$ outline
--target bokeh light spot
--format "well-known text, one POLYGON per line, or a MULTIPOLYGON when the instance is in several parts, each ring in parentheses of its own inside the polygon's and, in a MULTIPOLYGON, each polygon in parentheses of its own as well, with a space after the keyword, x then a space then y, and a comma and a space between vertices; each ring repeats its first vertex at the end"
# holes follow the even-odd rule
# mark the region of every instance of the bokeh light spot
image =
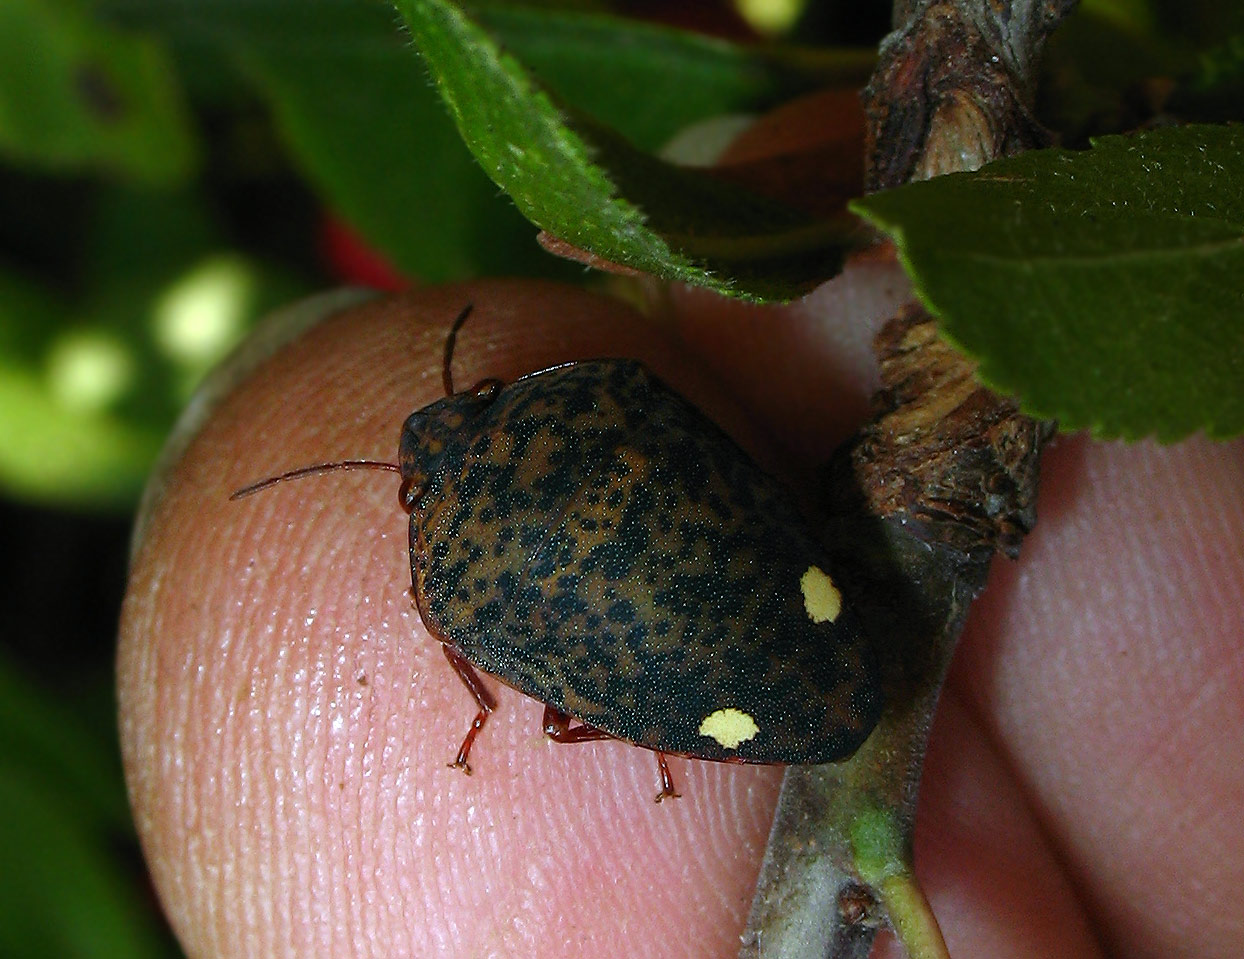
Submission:
POLYGON ((240 337, 255 294, 256 278, 252 269, 239 257, 223 255, 202 262, 174 283, 156 302, 153 312, 153 336, 158 347, 173 361, 199 369, 206 368, 221 359, 240 337))
POLYGON ((117 400, 132 384, 136 371, 134 356, 125 344, 110 335, 97 331, 76 330, 65 333, 52 345, 47 362, 47 376, 50 393, 59 403, 73 410, 86 412, 104 409, 117 400))

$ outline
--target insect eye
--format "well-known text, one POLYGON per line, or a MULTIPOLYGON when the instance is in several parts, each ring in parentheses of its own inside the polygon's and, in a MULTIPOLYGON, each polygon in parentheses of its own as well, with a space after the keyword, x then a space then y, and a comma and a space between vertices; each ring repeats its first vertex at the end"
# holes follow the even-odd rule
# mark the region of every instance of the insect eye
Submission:
POLYGON ((473 388, 473 392, 477 398, 483 401, 492 401, 502 388, 504 384, 499 380, 490 378, 481 381, 473 388))
POLYGON ((401 508, 408 514, 412 512, 423 494, 424 490, 413 477, 407 477, 402 480, 398 490, 398 497, 401 508))

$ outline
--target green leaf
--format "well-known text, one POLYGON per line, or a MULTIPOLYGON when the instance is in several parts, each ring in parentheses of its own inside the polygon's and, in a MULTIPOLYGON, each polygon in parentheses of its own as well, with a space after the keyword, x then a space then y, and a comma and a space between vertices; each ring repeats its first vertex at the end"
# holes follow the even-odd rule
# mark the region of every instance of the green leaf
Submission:
POLYGON ((112 737, 85 725, 51 694, 42 690, 0 651, 0 764, 21 780, 38 780, 74 807, 74 818, 79 822, 125 834, 132 828, 116 747, 112 737))
POLYGON ((1017 395, 1032 415, 1057 418, 1064 429, 1090 428, 1097 436, 1135 438, 1150 434, 1171 442, 1199 429, 1220 438, 1244 432, 1244 127, 1193 126, 1098 140, 1091 151, 1044 150, 998 161, 976 172, 943 177, 858 200, 851 207, 891 235, 925 305, 941 319, 945 335, 979 360, 982 378, 1000 391, 1017 395))
POLYGON ((392 257, 398 268, 427 281, 442 281, 484 272, 547 271, 548 259, 538 248, 531 228, 507 204, 499 203, 495 189, 472 163, 388 11, 378 4, 285 3, 279 28, 248 31, 238 47, 271 102, 281 127, 308 174, 341 213, 392 257))
POLYGON ((724 293, 760 299, 791 298, 838 271, 848 240, 843 222, 816 222, 696 171, 679 168, 634 149, 618 135, 558 104, 495 39, 454 5, 438 0, 399 0, 397 4, 433 74, 466 143, 488 175, 504 189, 528 218, 555 236, 602 258, 668 279, 700 284, 724 293))
POLYGON ((270 107, 295 160, 330 207, 363 234, 406 274, 432 283, 486 273, 548 273, 564 266, 538 248, 533 230, 481 172, 462 143, 390 7, 363 0, 107 0, 124 23, 140 23, 169 36, 182 56, 204 66, 210 54, 242 71, 270 107))
POLYGON ((133 350, 116 336, 95 328, 67 328, 68 308, 18 277, 0 270, 0 328, 6 331, 0 342, 0 433, 6 440, 0 447, 0 486, 9 495, 36 500, 113 506, 134 501, 163 438, 160 429, 128 422, 106 407, 111 398, 125 390, 136 369, 133 350))
MULTIPOLYGON (((1081 16, 1108 21, 1130 30, 1147 33, 1153 29, 1154 11, 1149 0, 1081 0, 1076 10, 1068 21, 1081 16)), ((1065 23, 1059 26, 1059 32, 1067 24, 1065 23)))
POLYGON ((876 58, 874 50, 743 46, 700 34, 622 18, 500 4, 472 6, 479 21, 563 103, 624 135, 630 143, 646 150, 658 150, 676 134, 697 121, 726 114, 759 112, 814 90, 832 86, 862 86, 867 81, 876 58))
POLYGON ((1080 0, 1076 15, 1081 13, 1104 19, 1166 44, 1191 49, 1198 49, 1220 42, 1222 38, 1244 30, 1244 7, 1237 3, 1220 0, 1080 0))
POLYGON ((113 758, 115 745, 82 726, 50 696, 37 690, 7 659, 0 657, 0 848, 4 849, 5 865, 0 874, 0 955, 17 959, 51 956, 96 957, 112 959, 151 959, 170 954, 154 914, 136 894, 133 879, 118 852, 117 840, 130 835, 131 827, 119 762, 113 758))
POLYGON ((1036 108, 1041 123, 1058 132, 1063 145, 1086 146, 1091 136, 1133 130, 1152 117, 1151 98, 1140 95, 1144 83, 1156 77, 1170 77, 1186 69, 1191 60, 1171 46, 1168 38, 1156 33, 1145 24, 1137 24, 1124 17, 1093 13, 1089 8, 1080 7, 1051 36, 1041 62, 1041 80, 1038 86, 1036 108))
POLYGON ((0 149, 18 162, 59 171, 92 169, 150 182, 171 183, 189 176, 196 161, 195 142, 167 59, 154 41, 96 23, 72 0, 7 0, 0 4, 0 140, 0 149))
POLYGON ((94 509, 131 508, 175 417, 201 376, 238 342, 259 315, 302 290, 287 276, 221 247, 218 235, 198 199, 185 193, 102 190, 83 258, 92 266, 81 279, 82 292, 71 301, 20 277, 0 262, 0 437, 0 490, 23 499, 94 509))
MULTIPOLYGON (((106 413, 77 413, 60 396, 49 391, 43 377, 27 368, 0 363, 0 431, 6 438, 0 457, 0 485, 11 495, 30 500, 104 508, 126 506, 134 503, 163 440, 163 433, 106 413)), ((120 345, 108 339, 72 338, 73 361, 89 369, 105 367, 107 377, 125 355, 120 345)))
POLYGON ((1244 34, 1233 36, 1222 45, 1202 55, 1195 69, 1189 72, 1172 92, 1166 107, 1180 118, 1208 122, 1234 121, 1244 119, 1244 34))
POLYGON ((49 791, 42 783, 18 778, 0 761, 0 841, 5 851, 6 877, 0 880, 0 953, 11 959, 42 959, 49 956, 74 957, 81 959, 153 959, 171 955, 152 915, 145 909, 132 881, 113 854, 108 837, 94 833, 74 818, 74 808, 64 802, 65 797, 49 791))
POLYGON ((1148 0, 1154 15, 1157 30, 1173 36, 1176 40, 1193 44, 1197 50, 1219 43, 1225 37, 1244 32, 1244 5, 1237 2, 1224 2, 1220 0, 1148 0))

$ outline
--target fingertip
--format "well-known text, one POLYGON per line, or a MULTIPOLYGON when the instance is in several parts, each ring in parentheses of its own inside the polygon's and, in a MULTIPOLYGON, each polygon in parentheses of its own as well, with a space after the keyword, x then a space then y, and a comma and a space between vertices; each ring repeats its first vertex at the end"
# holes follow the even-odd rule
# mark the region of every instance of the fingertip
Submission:
POLYGON ((524 955, 556 954, 577 943, 594 943, 604 955, 624 941, 633 955, 701 955, 705 943, 726 954, 745 917, 779 772, 673 761, 682 799, 657 805, 652 754, 618 743, 559 747, 542 740, 538 705, 507 690, 477 745, 470 778, 448 767, 474 708, 410 605, 406 521, 393 502, 391 476, 353 472, 296 480, 231 503, 228 494, 250 482, 312 461, 392 457, 405 415, 441 394, 441 350, 449 324, 468 300, 476 306, 453 359, 458 386, 488 375, 507 379, 553 363, 596 355, 636 355, 708 406, 730 409, 709 378, 687 370, 676 349, 621 303, 549 284, 490 281, 420 291, 334 315, 289 344, 221 399, 166 472, 133 564, 121 629, 118 681, 126 774, 138 829, 160 897, 189 955, 433 955, 495 950, 524 955))
POLYGON ((952 955, 1032 959, 1054 955, 1087 959, 1100 954, 1087 908, 1073 879, 1068 876, 1004 755, 999 754, 986 729, 953 686, 943 693, 935 720, 923 774, 915 841, 916 869, 940 923, 952 955))
POLYGON ((1217 444, 1198 438, 1173 446, 1092 442, 1083 437, 1060 438, 1044 459, 1039 523, 1017 564, 1002 562, 971 618, 949 682, 971 703, 1026 789, 1061 862, 1095 909, 1102 937, 1125 954, 1178 951, 1192 944, 1205 955, 1238 934, 1243 848, 1236 824, 1244 811, 1244 783, 1239 764, 1230 760, 1231 729, 1244 729, 1244 690, 1225 678, 1244 672, 1238 598, 1244 591, 1244 501, 1237 495, 1244 462, 1244 442, 1217 444), (1183 897, 1187 882, 1216 892, 1207 897, 1183 897))

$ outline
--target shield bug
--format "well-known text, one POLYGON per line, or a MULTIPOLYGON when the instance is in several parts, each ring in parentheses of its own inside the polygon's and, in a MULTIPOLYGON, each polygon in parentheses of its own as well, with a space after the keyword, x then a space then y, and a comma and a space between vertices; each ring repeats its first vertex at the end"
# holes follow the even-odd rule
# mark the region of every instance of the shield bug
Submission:
POLYGON ((636 360, 610 359, 571 363, 523 376, 509 385, 489 379, 462 393, 453 390, 451 364, 456 335, 471 311, 464 309, 446 339, 443 366, 445 397, 409 415, 401 430, 397 464, 361 460, 308 466, 239 490, 234 499, 285 480, 334 469, 371 468, 401 472, 399 499, 408 513, 413 594, 420 615, 479 709, 452 765, 466 770, 473 743, 497 703, 478 673, 487 673, 544 704, 544 732, 559 743, 617 738, 656 751, 664 796, 676 796, 664 754, 733 762, 796 764, 829 762, 849 756, 871 732, 882 707, 875 659, 837 585, 829 557, 800 516, 791 493, 751 460, 720 428, 636 360))

